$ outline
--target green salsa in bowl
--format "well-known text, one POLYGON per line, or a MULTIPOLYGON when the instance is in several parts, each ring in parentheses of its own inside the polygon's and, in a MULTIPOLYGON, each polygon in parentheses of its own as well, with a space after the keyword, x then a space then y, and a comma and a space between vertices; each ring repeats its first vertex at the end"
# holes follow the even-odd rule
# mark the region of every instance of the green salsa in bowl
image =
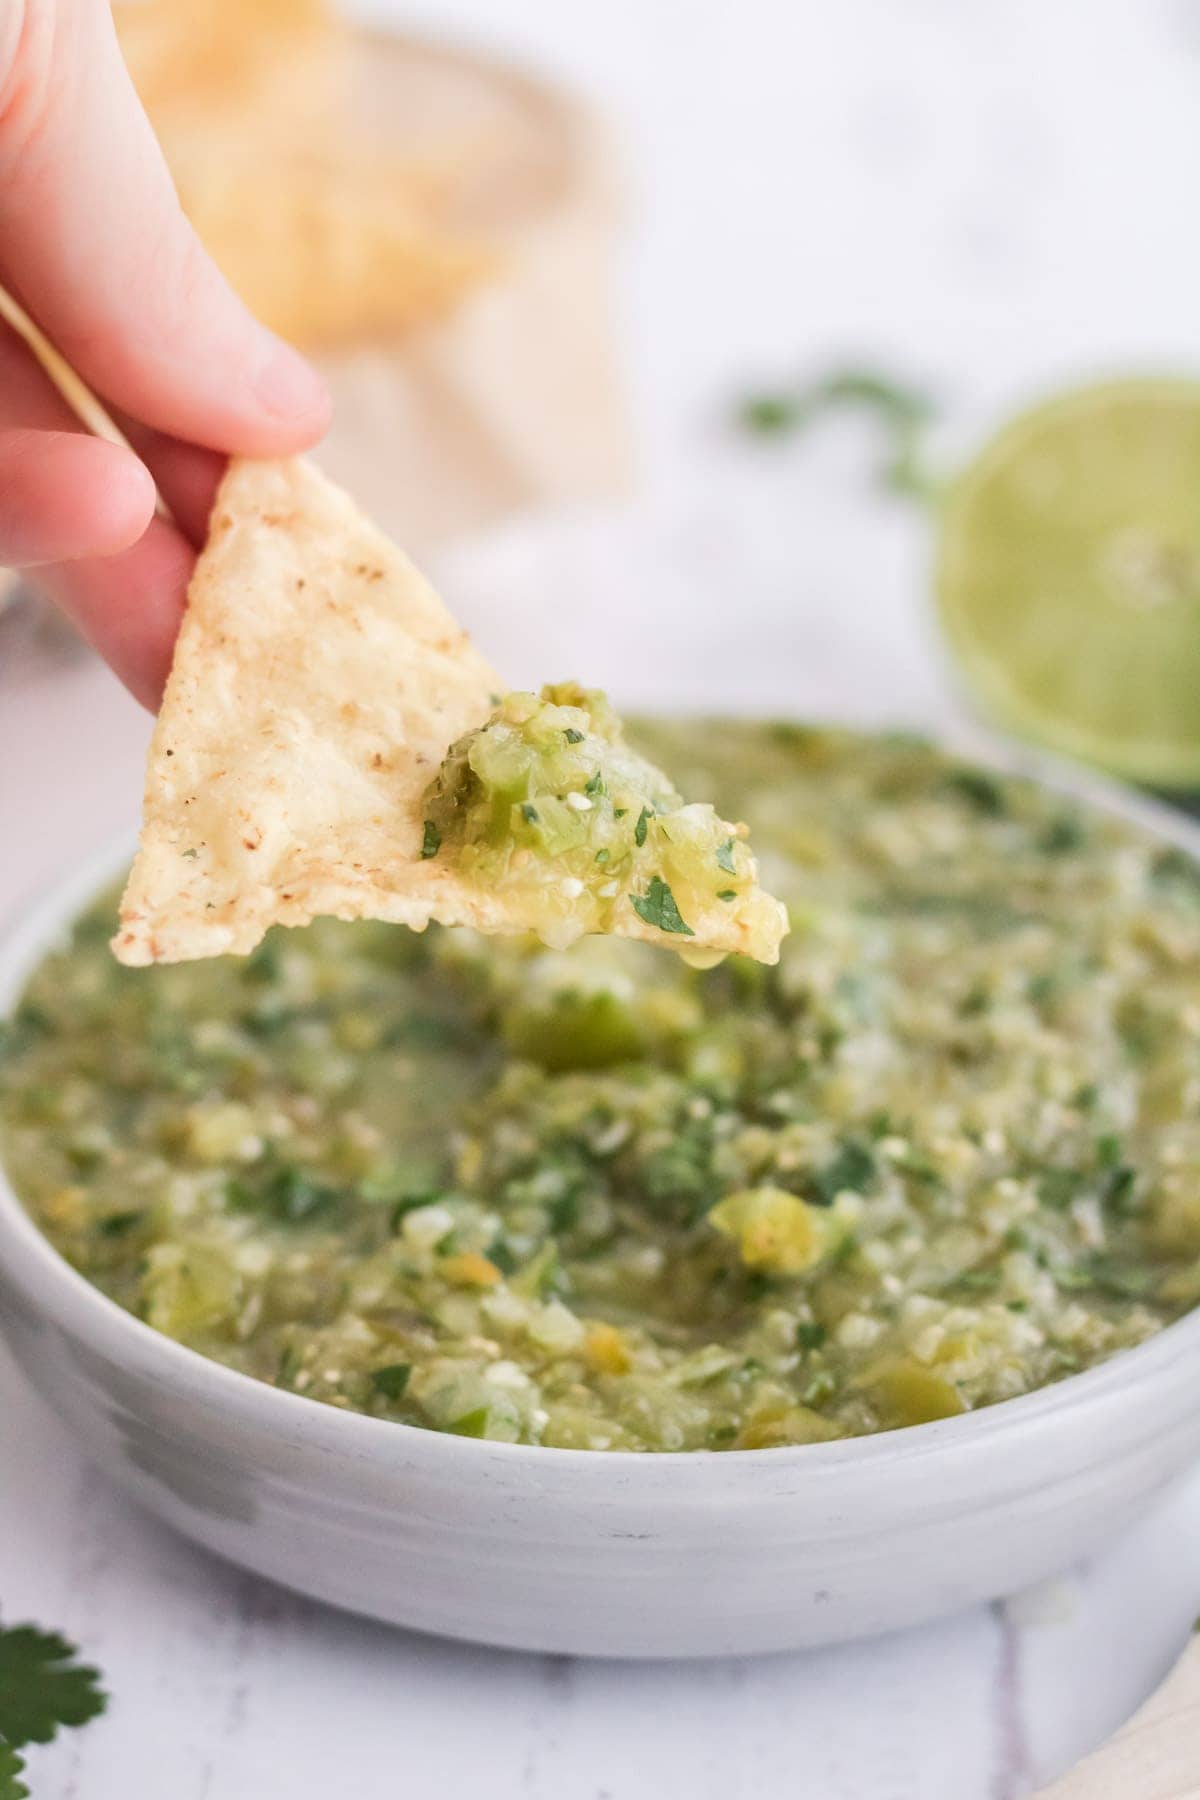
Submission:
POLYGON ((735 959, 701 972, 648 945, 594 937, 566 951, 454 932, 326 923, 271 935, 251 958, 128 971, 111 960, 112 896, 102 898, 34 973, 6 1026, 0 1057, 0 1150, 11 1184, 47 1238, 86 1279, 157 1331, 262 1383, 378 1420, 500 1443, 586 1451, 750 1451, 834 1442, 950 1418, 1043 1388, 1152 1337, 1200 1299, 1200 874, 1188 854, 1147 831, 1038 784, 965 763, 905 736, 712 721, 639 726, 638 746, 679 784, 749 824, 767 886, 787 902, 794 927, 777 969, 735 959))

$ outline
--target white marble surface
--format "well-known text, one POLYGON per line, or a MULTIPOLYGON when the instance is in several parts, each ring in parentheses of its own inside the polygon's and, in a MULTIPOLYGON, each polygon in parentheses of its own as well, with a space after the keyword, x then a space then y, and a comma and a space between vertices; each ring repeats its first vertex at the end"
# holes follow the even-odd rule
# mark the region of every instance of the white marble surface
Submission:
MULTIPOLYGON (((957 710, 924 609, 927 532, 917 516, 869 491, 869 439, 848 426, 782 455, 732 449, 714 428, 718 401, 742 380, 850 352, 876 353, 924 375, 948 396, 947 453, 1025 391, 1096 367, 1197 361, 1200 273, 1191 221, 1200 133, 1200 6, 1186 0, 842 0, 742 0, 737 7, 629 0, 584 9, 528 0, 444 0, 405 8, 405 18, 516 46, 598 91, 626 116, 640 210, 624 284, 632 376, 645 456, 643 495, 621 518, 530 522, 443 561, 450 596, 514 680, 585 671, 631 703, 719 704, 926 721, 957 710)), ((217 1564, 126 1507, 31 1399, 0 1352, 0 1612, 64 1626, 104 1668, 114 1699, 107 1718, 29 1758, 41 1800, 316 1800, 331 1793, 539 1800, 776 1800, 1016 1800, 1110 1731, 1161 1677, 1200 1609, 1200 1478, 1098 1564, 1013 1607, 980 1612, 904 1637, 813 1655, 701 1666, 598 1666, 440 1645, 327 1612, 217 1564)), ((55 659, 12 628, 0 635, 0 914, 135 817, 146 723, 97 668, 55 659)))

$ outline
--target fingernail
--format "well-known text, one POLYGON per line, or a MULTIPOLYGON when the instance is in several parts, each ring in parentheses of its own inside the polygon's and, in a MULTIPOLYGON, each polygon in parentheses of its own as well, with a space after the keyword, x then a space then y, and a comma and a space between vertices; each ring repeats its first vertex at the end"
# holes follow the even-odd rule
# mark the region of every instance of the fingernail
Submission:
POLYGON ((256 394, 267 409, 278 419, 302 421, 329 411, 330 399, 325 382, 300 354, 269 333, 264 333, 262 353, 254 383, 256 394))

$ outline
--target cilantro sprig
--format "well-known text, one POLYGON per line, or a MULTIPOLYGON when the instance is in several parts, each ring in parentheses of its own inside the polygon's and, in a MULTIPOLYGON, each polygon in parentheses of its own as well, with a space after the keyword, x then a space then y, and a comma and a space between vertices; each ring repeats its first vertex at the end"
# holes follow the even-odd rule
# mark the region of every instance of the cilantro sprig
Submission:
POLYGON ((886 446, 877 472, 881 484, 892 492, 919 499, 932 499, 936 487, 926 464, 925 439, 936 409, 929 394, 874 368, 846 366, 809 380, 749 394, 738 404, 736 418, 742 429, 761 438, 781 438, 798 435, 833 412, 855 410, 872 414, 878 421, 886 446))
POLYGON ((0 1800, 26 1800, 29 1790, 23 1778, 26 1766, 20 1752, 27 1743, 49 1743, 61 1727, 81 1727, 103 1711, 108 1701, 97 1670, 79 1662, 77 1648, 62 1635, 28 1624, 0 1628, 0 1800))

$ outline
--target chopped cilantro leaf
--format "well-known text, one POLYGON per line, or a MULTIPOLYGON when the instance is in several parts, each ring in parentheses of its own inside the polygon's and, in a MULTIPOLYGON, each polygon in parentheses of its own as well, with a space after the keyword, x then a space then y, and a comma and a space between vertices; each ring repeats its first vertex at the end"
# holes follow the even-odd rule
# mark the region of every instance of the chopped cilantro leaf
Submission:
POLYGON ((695 935, 692 929, 681 916, 670 886, 657 875, 651 877, 645 896, 630 895, 635 912, 648 924, 666 933, 686 935, 695 935))
POLYGON ((727 873, 736 874, 736 868, 733 855, 733 840, 731 837, 718 846, 715 853, 718 866, 727 873))
POLYGON ((801 1321, 797 1323, 796 1334, 797 1346, 802 1350, 811 1351, 820 1347, 825 1341, 827 1334, 826 1327, 818 1321, 801 1321))
POLYGON ((649 808, 643 807, 635 826, 634 835, 635 843, 639 848, 645 845, 649 820, 653 816, 649 808))
POLYGON ((875 1158, 866 1145, 856 1138, 847 1137, 833 1158, 811 1178, 810 1189, 807 1197, 816 1205, 831 1206, 842 1191, 864 1193, 874 1179, 876 1172, 875 1158))
POLYGON ((972 805, 981 814, 992 816, 1002 816, 1008 809, 1002 784, 981 769, 963 768, 953 770, 946 776, 946 786, 972 805))
POLYGON ((424 823, 422 846, 420 854, 422 860, 430 859, 436 856, 441 846, 441 833, 433 821, 427 819, 424 823))
POLYGON ((1108 1171, 1101 1193, 1101 1203, 1119 1217, 1127 1217, 1138 1211, 1134 1195, 1136 1176, 1134 1169, 1127 1165, 1119 1165, 1108 1171))
POLYGON ((528 823, 537 823, 539 819, 539 815, 535 806, 532 803, 526 802, 521 804, 520 810, 522 819, 528 823))
POLYGON ((574 745, 583 741, 583 733, 574 728, 569 727, 565 730, 564 735, 568 743, 574 745))
POLYGON ((1072 815, 1064 814, 1049 824, 1039 840, 1039 846, 1046 854, 1057 855, 1078 849, 1083 843, 1086 835, 1082 822, 1072 815))
POLYGON ((486 1251, 487 1258, 505 1275, 512 1275, 517 1267, 517 1259, 504 1236, 496 1236, 486 1251))
POLYGON ((717 891, 716 897, 723 902, 733 902, 737 897, 736 890, 728 889, 717 891))
POLYGON ((146 1209, 132 1209, 108 1215, 99 1222, 98 1229, 101 1236, 108 1238, 121 1237, 138 1226, 146 1217, 146 1209))
POLYGON ((372 1374, 372 1384, 375 1391, 386 1398, 392 1400, 399 1399, 406 1390, 411 1372, 412 1365, 408 1363, 394 1363, 374 1370, 372 1374))
POLYGON ((264 1182, 254 1185, 235 1176, 226 1183, 227 1202, 234 1210, 259 1214, 284 1224, 301 1224, 329 1211, 340 1198, 337 1190, 318 1182, 295 1166, 286 1166, 276 1169, 264 1182))
POLYGON ((603 775, 598 771, 586 782, 584 790, 585 795, 595 798, 603 794, 605 790, 603 775))
POLYGON ((0 1738, 15 1749, 30 1742, 49 1743, 60 1726, 81 1726, 103 1711, 107 1701, 95 1669, 78 1663, 76 1647, 58 1633, 43 1631, 29 1624, 0 1629, 0 1738))

